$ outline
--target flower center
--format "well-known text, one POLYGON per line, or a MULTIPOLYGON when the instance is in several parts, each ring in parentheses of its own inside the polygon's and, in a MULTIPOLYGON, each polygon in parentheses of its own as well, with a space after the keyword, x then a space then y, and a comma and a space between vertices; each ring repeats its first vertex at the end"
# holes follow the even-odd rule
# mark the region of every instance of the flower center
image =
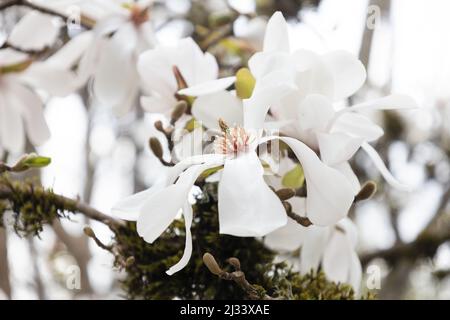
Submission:
POLYGON ((252 140, 252 136, 245 131, 245 129, 239 126, 229 128, 223 121, 220 121, 222 132, 221 136, 216 136, 216 139, 214 141, 214 152, 218 154, 236 155, 242 152, 247 152, 249 147, 252 140))

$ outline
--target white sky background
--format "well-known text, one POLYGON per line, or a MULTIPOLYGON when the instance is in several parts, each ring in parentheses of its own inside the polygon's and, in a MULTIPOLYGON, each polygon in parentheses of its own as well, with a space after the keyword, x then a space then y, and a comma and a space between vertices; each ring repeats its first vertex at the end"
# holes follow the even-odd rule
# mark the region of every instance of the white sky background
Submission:
MULTIPOLYGON (((450 0, 392 0, 392 25, 381 24, 375 34, 369 77, 374 85, 383 86, 388 79, 388 70, 393 66, 392 91, 414 95, 422 108, 406 115, 412 129, 411 137, 417 141, 426 140, 428 133, 441 121, 450 121, 450 119, 439 119, 433 107, 436 101, 448 100, 450 96, 450 45, 449 37, 450 21, 447 16, 450 11, 450 0)), ((85 168, 85 154, 87 114, 79 98, 74 95, 63 99, 54 99, 47 105, 46 116, 52 132, 52 139, 38 151, 52 158, 52 165, 43 171, 43 183, 57 192, 69 196, 75 196, 83 192, 85 168)), ((323 0, 318 10, 302 12, 303 23, 291 26, 291 38, 296 48, 306 48, 323 52, 334 49, 343 49, 358 54, 365 19, 367 0, 323 0)), ((128 120, 117 121, 102 113, 94 119, 93 135, 90 142, 95 155, 99 159, 92 205, 107 213, 116 200, 130 193, 132 189, 131 165, 135 159, 135 151, 129 137, 119 137, 119 131, 128 120)), ((417 189, 408 196, 409 202, 400 216, 400 232, 403 240, 411 241, 428 221, 442 190, 437 183, 424 183, 424 175, 418 163, 407 163, 403 144, 394 145, 390 154, 394 174, 417 189)), ((377 249, 390 247, 394 240, 387 213, 382 202, 376 200, 360 206, 356 221, 360 231, 361 249, 377 249)), ((29 288, 33 275, 28 272, 30 264, 27 242, 10 236, 9 249, 14 289, 14 298, 35 298, 29 288)), ((93 287, 103 296, 108 294, 114 273, 111 267, 112 258, 92 243, 93 257, 90 264, 90 270, 93 287)), ((450 267, 450 247, 440 248, 436 264, 440 268, 450 267)), ((132 135, 149 136, 149 124, 133 124, 128 133, 132 135)), ((139 160, 149 181, 152 175, 144 169, 158 163, 148 154, 139 160)), ((100 238, 107 242, 110 236, 109 230, 96 224, 92 227, 100 238)), ((41 252, 49 252, 44 242, 52 238, 51 230, 46 230, 42 240, 36 241, 41 252)), ((173 31, 167 31, 158 37, 170 42, 181 32, 175 26, 173 31)), ((65 298, 64 292, 55 284, 48 293, 50 298, 65 298)), ((78 223, 63 223, 69 232, 77 235, 82 228, 78 223)), ((49 270, 44 265, 41 269, 45 279, 49 279, 49 270)), ((448 165, 442 169, 445 175, 449 172, 448 165)), ((417 161, 426 161, 424 154, 417 161)), ((430 150, 430 157, 436 155, 430 150)), ((446 290, 449 298, 450 290, 446 290)))

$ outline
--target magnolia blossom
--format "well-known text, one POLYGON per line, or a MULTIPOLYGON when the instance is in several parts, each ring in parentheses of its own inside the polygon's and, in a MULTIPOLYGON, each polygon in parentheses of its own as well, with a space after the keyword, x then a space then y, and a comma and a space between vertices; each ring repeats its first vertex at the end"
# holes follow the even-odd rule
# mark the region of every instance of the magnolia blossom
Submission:
POLYGON ((218 64, 214 56, 207 52, 204 54, 197 44, 190 38, 180 40, 175 46, 159 46, 156 48, 145 52, 140 55, 138 63, 138 70, 142 80, 143 89, 151 96, 145 96, 141 98, 142 107, 147 111, 152 112, 159 112, 166 113, 172 109, 177 101, 177 94, 180 89, 185 89, 178 93, 184 95, 197 95, 207 93, 213 91, 226 89, 235 81, 234 77, 223 78, 217 81, 219 70, 218 64))
MULTIPOLYGON (((127 220, 137 220, 137 232, 147 241, 151 243, 169 226, 181 209, 186 220, 186 250, 180 262, 167 271, 169 275, 183 268, 188 262, 192 249, 190 230, 192 219, 192 210, 188 200, 188 195, 196 180, 205 170, 213 168, 221 171, 218 190, 218 205, 220 233, 244 237, 252 237, 263 236, 287 224, 286 212, 280 200, 264 181, 264 170, 255 148, 260 144, 275 139, 280 139, 290 147, 302 165, 306 178, 308 195, 306 205, 311 221, 320 225, 326 225, 336 222, 345 216, 353 201, 353 193, 352 188, 346 177, 338 171, 325 165, 314 152, 303 143, 290 137, 264 136, 262 130, 254 128, 263 128, 265 116, 269 108, 255 108, 260 105, 254 101, 265 100, 267 104, 285 94, 289 89, 283 82, 273 85, 273 81, 261 80, 255 87, 251 98, 243 101, 242 125, 227 127, 222 123, 222 135, 217 137, 214 142, 214 153, 186 158, 170 169, 168 175, 150 189, 132 196, 118 203, 113 210, 113 214, 127 220)), ((221 105, 223 110, 227 110, 228 105, 221 105)))
POLYGON ((406 188, 392 176, 377 153, 368 143, 377 139, 383 134, 383 130, 362 113, 366 111, 416 107, 415 101, 407 96, 395 94, 375 100, 359 104, 339 110, 334 109, 333 101, 339 101, 352 95, 362 86, 366 78, 365 69, 361 62, 347 52, 341 51, 336 51, 320 55, 307 50, 299 50, 291 52, 289 43, 287 25, 281 13, 277 11, 269 21, 265 35, 263 51, 255 54, 249 61, 249 67, 256 79, 260 79, 274 73, 286 72, 292 75, 286 79, 293 79, 296 89, 271 105, 271 111, 274 118, 280 121, 291 121, 281 129, 287 135, 298 138, 320 153, 322 160, 326 163, 340 170, 349 177, 353 184, 355 192, 359 192, 359 184, 347 162, 361 146, 366 151, 382 174, 389 183, 399 188, 406 188))
POLYGON ((93 78, 93 92, 100 102, 113 108, 120 114, 126 113, 135 101, 139 88, 139 77, 136 69, 136 65, 139 54, 154 45, 155 41, 153 27, 149 20, 150 16, 150 7, 153 1, 149 0, 143 0, 127 3, 123 3, 112 1, 107 2, 98 0, 93 2, 103 14, 96 23, 92 31, 84 32, 75 37, 59 50, 51 59, 57 63, 65 64, 68 69, 77 64, 77 85, 83 86, 89 78, 93 78))
POLYGON ((11 49, 2 49, 0 52, 0 144, 5 150, 13 152, 18 152, 22 150, 25 144, 25 130, 31 143, 35 145, 39 145, 49 138, 50 133, 44 118, 42 101, 39 96, 32 88, 37 88, 42 89, 51 94, 56 95, 66 95, 73 89, 70 85, 74 79, 74 75, 56 65, 46 62, 33 62, 29 55, 15 51, 11 49))
MULTIPOLYGON (((362 267, 355 249, 357 244, 357 233, 355 225, 347 217, 333 226, 325 227, 312 226, 304 227, 290 220, 286 226, 275 231, 264 238, 264 243, 271 249, 285 251, 293 251, 301 247, 299 261, 299 271, 303 274, 307 274, 312 270, 317 271, 320 265, 322 270, 329 280, 338 283, 347 283, 351 285, 357 295, 359 294, 362 276, 362 267)), ((294 208, 298 214, 304 215, 305 198, 296 198, 294 208)))

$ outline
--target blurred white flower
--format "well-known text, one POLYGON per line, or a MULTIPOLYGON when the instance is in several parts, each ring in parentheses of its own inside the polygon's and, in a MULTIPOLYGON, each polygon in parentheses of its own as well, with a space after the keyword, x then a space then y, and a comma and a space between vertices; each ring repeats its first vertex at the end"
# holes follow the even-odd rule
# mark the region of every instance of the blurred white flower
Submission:
POLYGON ((12 152, 19 152, 24 149, 25 141, 25 130, 30 141, 34 145, 39 145, 49 138, 50 133, 44 118, 43 110, 43 106, 40 96, 32 89, 42 89, 51 94, 56 95, 66 95, 74 88, 70 85, 74 80, 74 76, 71 72, 67 71, 47 62, 33 62, 29 55, 15 51, 11 49, 2 49, 0 52, 0 145, 6 150, 12 152))
POLYGON ((86 1, 90 6, 81 7, 88 13, 92 11, 102 11, 102 17, 95 25, 92 31, 86 31, 75 37, 59 50, 51 59, 56 63, 70 68, 78 64, 77 71, 78 77, 77 82, 78 86, 84 85, 89 78, 93 78, 93 93, 102 104, 112 107, 120 115, 126 113, 134 103, 139 89, 139 79, 136 67, 138 55, 145 50, 153 47, 155 41, 153 27, 149 20, 150 8, 153 1, 147 0, 136 1, 129 4, 112 1, 107 2, 97 0, 95 1, 86 1))
POLYGON ((177 101, 176 94, 187 95, 191 96, 209 93, 209 92, 226 89, 234 82, 235 78, 233 77, 224 78, 217 80, 219 69, 217 62, 214 56, 207 52, 204 54, 197 44, 190 38, 180 40, 175 46, 159 46, 155 49, 149 50, 141 54, 138 63, 138 69, 142 82, 142 88, 151 96, 145 96, 141 98, 142 107, 147 111, 152 112, 159 112, 166 113, 174 107, 177 101), (183 80, 187 88, 178 92, 181 89, 177 81, 183 80), (177 76, 182 79, 177 79, 174 74, 180 72, 177 76))

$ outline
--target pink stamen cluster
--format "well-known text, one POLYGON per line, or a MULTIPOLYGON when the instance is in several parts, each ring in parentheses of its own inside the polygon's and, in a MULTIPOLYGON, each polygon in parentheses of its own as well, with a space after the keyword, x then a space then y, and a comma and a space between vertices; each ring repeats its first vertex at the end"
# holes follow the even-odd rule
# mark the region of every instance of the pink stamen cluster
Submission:
POLYGON ((242 127, 237 126, 237 127, 228 128, 222 132, 222 136, 216 136, 214 143, 214 152, 220 154, 237 155, 238 153, 247 151, 248 148, 251 141, 250 136, 242 127))

